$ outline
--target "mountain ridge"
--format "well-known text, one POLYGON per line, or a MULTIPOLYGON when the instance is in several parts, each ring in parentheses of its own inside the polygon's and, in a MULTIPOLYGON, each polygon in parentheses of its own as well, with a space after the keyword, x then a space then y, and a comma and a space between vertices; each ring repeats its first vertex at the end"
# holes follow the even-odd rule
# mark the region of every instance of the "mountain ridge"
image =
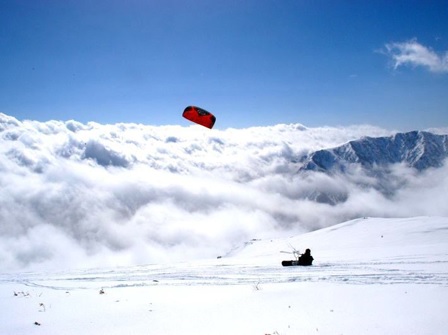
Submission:
POLYGON ((439 135, 424 131, 413 131, 405 133, 398 133, 394 135, 385 137, 364 137, 358 140, 354 140, 340 146, 328 149, 321 149, 301 158, 302 166, 298 171, 317 171, 330 173, 335 172, 345 172, 349 164, 359 164, 364 168, 369 169, 378 166, 387 166, 392 164, 401 163, 421 171, 431 167, 441 167, 444 161, 448 156, 448 135, 439 135))
MULTIPOLYGON (((343 179, 342 183, 354 184, 361 189, 370 190, 374 189, 386 197, 393 197, 400 188, 408 184, 410 180, 406 174, 421 174, 431 168, 442 168, 448 156, 448 135, 439 135, 424 131, 413 131, 405 133, 397 133, 391 136, 379 137, 363 137, 358 140, 352 140, 340 146, 327 149, 321 149, 300 158, 301 165, 298 170, 298 174, 306 178, 313 174, 321 174, 329 176, 338 176, 343 179)), ((333 190, 329 185, 321 185, 320 187, 312 189, 305 194, 305 198, 312 201, 333 205, 346 202, 349 196, 343 186, 333 190)))

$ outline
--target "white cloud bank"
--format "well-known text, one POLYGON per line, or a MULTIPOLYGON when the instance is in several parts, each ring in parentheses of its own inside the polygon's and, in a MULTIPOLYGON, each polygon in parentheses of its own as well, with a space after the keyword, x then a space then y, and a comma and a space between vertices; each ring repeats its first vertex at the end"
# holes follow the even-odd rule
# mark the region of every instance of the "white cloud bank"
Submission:
POLYGON ((448 73, 448 51, 439 54, 433 50, 419 43, 415 38, 406 42, 398 42, 390 43, 385 45, 386 53, 392 59, 395 69, 401 66, 409 65, 410 66, 420 66, 425 68, 434 73, 448 73))
POLYGON ((0 261, 3 271, 127 265, 173 261, 223 255, 234 247, 253 238, 267 238, 285 236, 334 224, 360 216, 395 217, 425 215, 447 216, 448 166, 420 174, 401 166, 395 167, 400 187, 394 195, 387 197, 367 185, 376 182, 361 173, 333 177, 312 173, 303 176, 297 173, 301 157, 309 151, 336 146, 363 136, 388 136, 393 132, 369 126, 338 128, 307 128, 300 125, 283 125, 244 129, 210 130, 197 126, 186 127, 174 126, 155 127, 136 124, 101 125, 97 123, 20 121, 0 113, 0 261), (334 206, 314 202, 303 198, 314 190, 343 191, 347 196, 346 201, 334 206))

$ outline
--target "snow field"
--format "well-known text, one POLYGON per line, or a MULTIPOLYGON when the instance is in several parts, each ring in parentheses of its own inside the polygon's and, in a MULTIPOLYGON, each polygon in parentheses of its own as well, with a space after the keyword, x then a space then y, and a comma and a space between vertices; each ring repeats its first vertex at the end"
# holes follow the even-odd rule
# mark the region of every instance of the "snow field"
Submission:
POLYGON ((236 248, 229 254, 217 259, 174 264, 158 264, 116 268, 76 269, 62 272, 38 273, 6 273, 0 275, 0 334, 18 335, 41 334, 251 334, 447 334, 448 280, 448 217, 420 217, 404 219, 363 218, 313 232, 284 239, 250 241, 244 248, 236 248), (302 249, 310 247, 315 260, 313 267, 281 267, 280 262, 293 256, 279 252, 291 246, 302 249))

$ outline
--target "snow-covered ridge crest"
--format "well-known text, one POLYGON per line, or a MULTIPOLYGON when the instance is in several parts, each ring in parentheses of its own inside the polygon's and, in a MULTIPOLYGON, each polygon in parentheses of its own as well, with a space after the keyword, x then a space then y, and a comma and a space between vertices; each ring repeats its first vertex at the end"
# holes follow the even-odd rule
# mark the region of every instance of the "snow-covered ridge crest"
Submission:
POLYGON ((370 168, 378 166, 387 166, 392 164, 403 163, 420 171, 432 167, 440 167, 448 156, 448 135, 439 135, 423 131, 414 131, 405 133, 399 133, 386 137, 365 137, 358 140, 351 141, 339 147, 328 149, 323 149, 312 153, 304 159, 305 161, 301 170, 310 170, 327 172, 342 171, 346 170, 349 164, 359 164, 365 168, 370 168))
MULTIPOLYGON (((300 159, 301 165, 298 170, 300 176, 306 180, 310 179, 316 179, 316 175, 322 174, 333 180, 340 180, 345 183, 352 184, 367 190, 372 189, 380 192, 387 197, 393 197, 405 187, 413 183, 416 176, 430 174, 430 171, 443 167, 448 156, 448 135, 441 135, 423 131, 413 131, 406 133, 397 133, 389 136, 375 137, 363 137, 336 147, 321 149, 304 156, 300 159)), ((350 195, 345 186, 331 187, 327 183, 310 190, 305 196, 308 199, 323 203, 333 204, 346 202, 350 195)))

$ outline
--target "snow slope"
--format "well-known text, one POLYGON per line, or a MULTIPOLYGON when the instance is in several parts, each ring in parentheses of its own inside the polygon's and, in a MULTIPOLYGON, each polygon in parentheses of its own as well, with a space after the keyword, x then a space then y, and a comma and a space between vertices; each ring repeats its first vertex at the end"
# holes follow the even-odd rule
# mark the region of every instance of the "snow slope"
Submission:
POLYGON ((0 334, 18 335, 25 334, 281 334, 448 334, 448 321, 445 315, 448 303, 448 217, 418 217, 402 219, 362 218, 309 233, 284 239, 253 240, 216 259, 174 264, 155 264, 135 267, 84 269, 46 273, 4 273, 0 275, 0 334), (282 267, 279 262, 292 256, 279 251, 289 251, 293 247, 301 250, 310 247, 315 260, 313 267, 282 267))

